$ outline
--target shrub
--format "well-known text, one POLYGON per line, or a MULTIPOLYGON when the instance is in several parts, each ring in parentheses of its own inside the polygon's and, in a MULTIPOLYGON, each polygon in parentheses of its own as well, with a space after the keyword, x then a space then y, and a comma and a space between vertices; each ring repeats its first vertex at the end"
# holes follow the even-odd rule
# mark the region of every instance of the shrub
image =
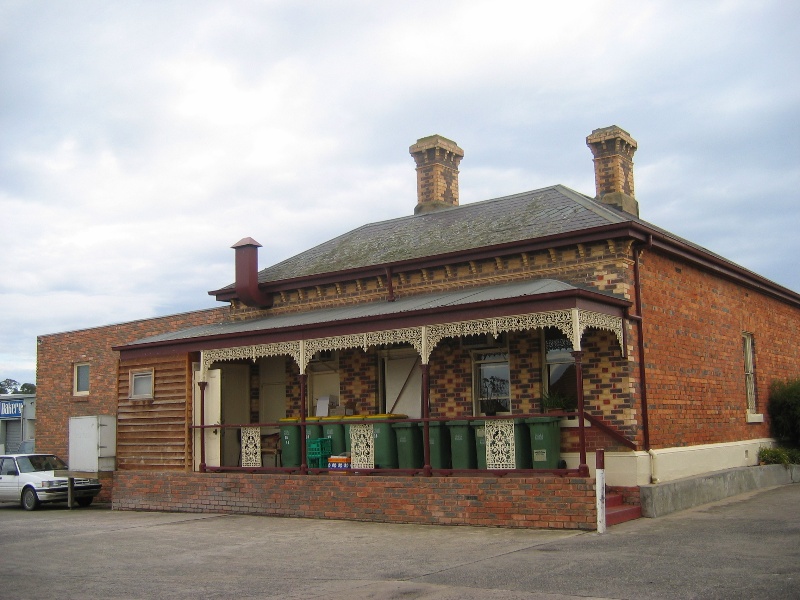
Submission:
POLYGON ((800 379, 782 381, 773 381, 770 387, 770 394, 768 404, 768 412, 770 419, 772 435, 778 440, 795 448, 800 447, 800 379))
POLYGON ((758 458, 760 464, 781 464, 785 466, 790 464, 789 456, 787 450, 783 448, 771 448, 763 447, 759 449, 758 458))

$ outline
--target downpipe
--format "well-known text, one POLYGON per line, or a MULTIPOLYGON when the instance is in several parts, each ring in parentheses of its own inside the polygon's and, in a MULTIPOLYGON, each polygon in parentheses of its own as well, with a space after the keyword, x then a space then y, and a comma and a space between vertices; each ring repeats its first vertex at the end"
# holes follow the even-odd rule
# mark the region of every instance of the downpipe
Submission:
POLYGON ((651 471, 650 480, 651 484, 659 483, 658 473, 656 468, 657 464, 657 456, 652 449, 648 449, 647 451, 650 458, 650 473, 651 471))

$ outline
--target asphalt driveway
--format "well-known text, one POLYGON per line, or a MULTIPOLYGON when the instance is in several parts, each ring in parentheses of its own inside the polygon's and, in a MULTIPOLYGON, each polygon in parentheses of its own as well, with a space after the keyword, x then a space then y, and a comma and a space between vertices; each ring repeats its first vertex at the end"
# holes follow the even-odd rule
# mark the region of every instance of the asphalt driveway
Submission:
POLYGON ((51 505, 30 513, 10 504, 0 504, 0 596, 4 598, 322 598, 355 600, 368 598, 485 599, 528 599, 603 598, 648 599, 652 598, 787 599, 800 597, 800 485, 794 484, 755 492, 658 519, 643 519, 610 528, 604 536, 590 533, 383 524, 204 514, 114 512, 102 506, 71 510, 51 505))

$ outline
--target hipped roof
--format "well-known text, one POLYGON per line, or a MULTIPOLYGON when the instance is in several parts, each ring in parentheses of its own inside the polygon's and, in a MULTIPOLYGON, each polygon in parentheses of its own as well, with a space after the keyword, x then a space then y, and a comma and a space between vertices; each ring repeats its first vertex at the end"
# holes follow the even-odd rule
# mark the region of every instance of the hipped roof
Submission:
MULTIPOLYGON (((270 290, 284 290, 380 274, 387 267, 399 270, 476 258, 482 251, 486 256, 528 249, 615 238, 627 238, 648 244, 784 301, 800 306, 800 295, 765 278, 703 247, 636 217, 561 185, 556 185, 522 193, 364 225, 259 271, 258 279, 260 287, 270 290)), ((209 292, 222 302, 236 298, 234 284, 209 292)))

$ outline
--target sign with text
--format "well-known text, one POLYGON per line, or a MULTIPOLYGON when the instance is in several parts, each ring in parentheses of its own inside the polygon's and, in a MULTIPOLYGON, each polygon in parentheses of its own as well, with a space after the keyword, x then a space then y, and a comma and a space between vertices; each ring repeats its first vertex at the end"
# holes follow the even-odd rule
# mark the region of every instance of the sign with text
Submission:
POLYGON ((0 403, 0 419, 18 419, 22 417, 23 405, 23 401, 19 400, 2 400, 0 403))

